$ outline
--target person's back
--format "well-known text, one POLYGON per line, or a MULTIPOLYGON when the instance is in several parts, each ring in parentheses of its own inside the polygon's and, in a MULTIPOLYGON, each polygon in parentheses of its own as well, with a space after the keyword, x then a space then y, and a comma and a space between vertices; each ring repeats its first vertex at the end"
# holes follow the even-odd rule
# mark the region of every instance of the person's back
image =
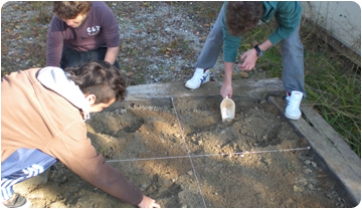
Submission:
POLYGON ((36 80, 35 75, 41 69, 37 68, 33 68, 26 71, 19 71, 3 77, 1 85, 2 101, 2 148, 2 162, 15 150, 20 147, 27 148, 33 148, 36 143, 38 149, 45 149, 54 137, 61 132, 64 127, 64 122, 83 123, 83 120, 78 109, 74 107, 71 103, 64 98, 59 96, 56 92, 50 91, 42 86, 40 82, 36 80))

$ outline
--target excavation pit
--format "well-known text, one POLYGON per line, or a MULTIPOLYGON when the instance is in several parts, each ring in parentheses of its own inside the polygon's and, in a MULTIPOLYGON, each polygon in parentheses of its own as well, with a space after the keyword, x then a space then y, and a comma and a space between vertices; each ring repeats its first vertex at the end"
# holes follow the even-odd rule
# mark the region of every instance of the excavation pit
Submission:
MULTIPOLYGON (((287 120, 283 114, 283 92, 280 81, 276 79, 234 82, 235 119, 222 123, 220 111, 220 103, 223 99, 218 95, 220 84, 215 82, 208 83, 197 91, 188 91, 181 83, 131 86, 126 101, 111 106, 108 110, 92 115, 92 119, 87 122, 88 135, 96 149, 105 157, 106 161, 122 172, 131 182, 140 187, 144 194, 153 198, 163 207, 179 208, 184 207, 194 208, 209 207, 225 208, 298 207, 328 208, 333 207, 353 207, 359 204, 360 192, 360 160, 335 134, 309 106, 303 106, 303 118, 295 122, 287 120)), ((45 184, 34 184, 36 178, 24 182, 14 187, 32 201, 32 207, 103 207, 132 207, 104 193, 80 178, 62 164, 58 162, 50 171, 49 181, 45 184)))

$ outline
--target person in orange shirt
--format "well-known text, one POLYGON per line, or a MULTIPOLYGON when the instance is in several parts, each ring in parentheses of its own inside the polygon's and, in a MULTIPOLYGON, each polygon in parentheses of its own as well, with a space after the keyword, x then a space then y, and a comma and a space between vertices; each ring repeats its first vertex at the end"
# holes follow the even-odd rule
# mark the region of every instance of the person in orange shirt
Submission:
POLYGON ((90 113, 101 111, 117 101, 123 101, 127 93, 126 84, 119 70, 108 62, 104 61, 92 61, 77 67, 69 67, 64 70, 58 67, 34 68, 16 72, 4 76, 1 83, 2 105, 2 113, 1 122, 2 126, 1 143, 1 200, 3 205, 10 208, 25 206, 28 202, 26 198, 12 191, 14 185, 43 172, 59 160, 75 173, 93 185, 124 202, 141 207, 161 207, 152 199, 143 195, 140 189, 126 179, 121 172, 106 163, 104 157, 98 153, 87 136, 87 129, 84 121, 90 118, 90 113))

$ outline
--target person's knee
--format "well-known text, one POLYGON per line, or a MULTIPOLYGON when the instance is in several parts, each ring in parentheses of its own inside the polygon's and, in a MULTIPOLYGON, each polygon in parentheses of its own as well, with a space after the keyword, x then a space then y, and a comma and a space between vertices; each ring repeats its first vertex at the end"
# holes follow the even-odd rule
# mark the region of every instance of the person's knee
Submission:
POLYGON ((303 49, 303 45, 300 40, 301 39, 294 39, 290 38, 285 40, 282 42, 282 50, 285 52, 289 52, 293 53, 293 52, 295 53, 302 52, 304 48, 303 49))
POLYGON ((82 56, 82 53, 74 50, 68 49, 67 49, 63 51, 61 59, 60 66, 63 70, 64 69, 67 67, 72 67, 81 65, 87 62, 82 56))
POLYGON ((210 31, 208 37, 208 39, 213 40, 222 40, 222 37, 223 35, 221 27, 213 27, 210 31))

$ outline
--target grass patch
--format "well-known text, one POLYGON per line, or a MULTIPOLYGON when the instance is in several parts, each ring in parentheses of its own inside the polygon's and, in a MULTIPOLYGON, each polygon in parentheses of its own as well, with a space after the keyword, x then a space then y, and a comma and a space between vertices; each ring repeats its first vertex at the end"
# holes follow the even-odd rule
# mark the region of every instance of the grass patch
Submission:
POLYGON ((53 2, 42 1, 38 1, 40 2, 29 2, 31 11, 35 11, 38 13, 34 16, 33 21, 40 24, 49 24, 52 17, 53 2))
POLYGON ((316 109, 322 116, 345 140, 357 155, 361 158, 361 89, 360 66, 355 64, 335 50, 330 46, 324 42, 316 38, 313 34, 318 33, 318 28, 309 25, 301 28, 301 33, 302 41, 305 46, 305 66, 306 70, 305 75, 305 79, 307 95, 307 100, 315 105, 316 109))

